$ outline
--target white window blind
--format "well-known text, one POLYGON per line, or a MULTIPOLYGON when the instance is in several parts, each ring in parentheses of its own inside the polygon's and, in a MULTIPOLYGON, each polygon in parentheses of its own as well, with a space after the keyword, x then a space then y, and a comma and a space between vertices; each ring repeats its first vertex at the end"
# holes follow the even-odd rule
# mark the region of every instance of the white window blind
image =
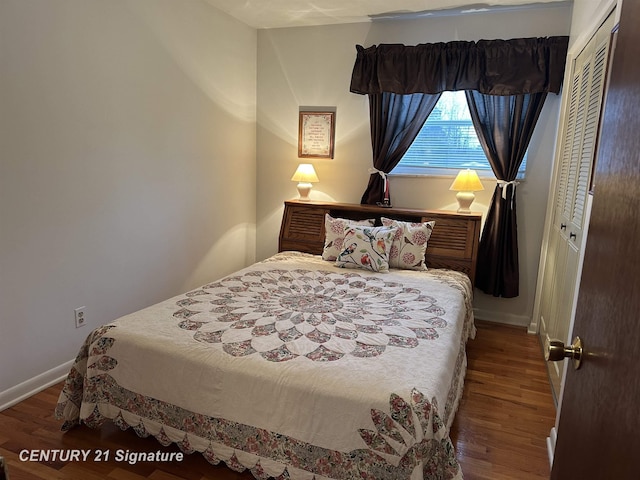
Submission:
MULTIPOLYGON (((398 174, 425 175, 456 175, 459 170, 468 168, 475 169, 481 177, 494 177, 493 173, 475 132, 469 111, 464 91, 443 92, 440 99, 411 146, 400 162, 391 173, 398 174)), ((523 178, 526 167, 526 155, 520 167, 518 178, 523 178)))

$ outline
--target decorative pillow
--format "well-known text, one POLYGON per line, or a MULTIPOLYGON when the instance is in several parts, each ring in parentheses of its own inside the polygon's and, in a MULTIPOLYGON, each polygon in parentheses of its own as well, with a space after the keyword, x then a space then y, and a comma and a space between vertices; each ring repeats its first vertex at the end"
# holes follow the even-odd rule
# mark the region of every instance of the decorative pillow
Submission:
POLYGON ((356 225, 373 226, 376 219, 352 220, 340 218, 332 218, 329 214, 325 214, 325 242, 322 257, 324 260, 331 261, 335 261, 343 248, 344 235, 345 227, 349 225, 356 225))
POLYGON ((425 254, 428 241, 432 233, 435 223, 434 221, 419 223, 404 222, 383 217, 381 220, 384 226, 395 227, 398 229, 389 254, 389 266, 393 268, 413 270, 427 270, 425 262, 425 254))
POLYGON ((376 272, 388 272, 389 268, 388 258, 393 239, 397 232, 398 228, 387 227, 383 226, 375 227, 349 225, 344 228, 344 247, 338 256, 335 265, 339 267, 364 269, 376 272))

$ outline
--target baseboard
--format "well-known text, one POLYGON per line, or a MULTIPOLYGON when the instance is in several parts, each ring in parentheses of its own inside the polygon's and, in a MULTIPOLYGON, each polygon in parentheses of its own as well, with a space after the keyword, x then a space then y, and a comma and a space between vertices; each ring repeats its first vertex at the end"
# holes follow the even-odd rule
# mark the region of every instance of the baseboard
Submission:
POLYGON ((547 438, 547 447, 550 467, 551 466, 553 465, 554 454, 557 436, 556 429, 557 428, 553 427, 550 432, 550 436, 548 437, 547 438))
POLYGON ((6 390, 0 393, 0 412, 39 392, 65 379, 69 372, 75 360, 71 360, 67 362, 6 390))
POLYGON ((530 317, 521 315, 517 315, 505 313, 484 310, 482 309, 474 308, 474 318, 489 322, 521 327, 528 327, 531 321, 530 317))

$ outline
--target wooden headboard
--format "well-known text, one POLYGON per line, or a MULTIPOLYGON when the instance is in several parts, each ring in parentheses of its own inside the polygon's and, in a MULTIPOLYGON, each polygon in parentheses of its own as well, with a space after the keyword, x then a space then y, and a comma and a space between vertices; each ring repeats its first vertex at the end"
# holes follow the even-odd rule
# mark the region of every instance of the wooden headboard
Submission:
POLYGON ((481 213, 465 214, 446 211, 434 211, 373 206, 367 205, 309 201, 290 200, 285 202, 279 240, 279 251, 293 250, 320 255, 323 251, 325 235, 325 214, 329 213, 332 217, 346 218, 356 220, 370 218, 375 218, 378 225, 382 216, 399 220, 415 222, 435 221, 435 227, 429 240, 426 255, 426 263, 429 268, 446 268, 465 272, 474 283, 481 221, 481 213))

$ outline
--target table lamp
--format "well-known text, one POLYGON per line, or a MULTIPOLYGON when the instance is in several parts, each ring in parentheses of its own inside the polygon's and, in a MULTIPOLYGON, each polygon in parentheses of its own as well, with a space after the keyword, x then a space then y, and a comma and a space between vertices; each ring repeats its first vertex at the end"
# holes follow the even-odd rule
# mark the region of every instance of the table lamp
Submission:
POLYGON ((312 182, 318 182, 319 180, 312 164, 300 164, 290 180, 299 182, 297 187, 301 201, 310 201, 309 194, 312 187, 312 182))
POLYGON ((471 213, 470 206, 475 198, 474 191, 478 191, 485 190, 475 170, 467 169, 459 172, 449 190, 457 192, 456 197, 459 205, 458 212, 461 213, 471 213))

